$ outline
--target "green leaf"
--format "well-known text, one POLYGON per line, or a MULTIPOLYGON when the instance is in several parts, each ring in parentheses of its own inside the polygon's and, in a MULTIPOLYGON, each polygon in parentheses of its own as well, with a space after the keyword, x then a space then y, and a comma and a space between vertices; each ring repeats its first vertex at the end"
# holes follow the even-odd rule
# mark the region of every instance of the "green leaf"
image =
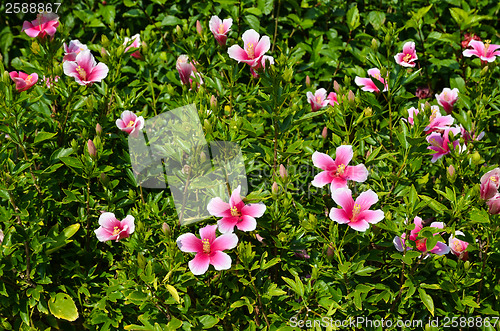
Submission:
POLYGON ((369 23, 371 23, 375 30, 380 30, 384 23, 386 19, 386 16, 384 12, 376 11, 371 11, 367 16, 367 18, 366 18, 369 23))
POLYGON ((421 299, 423 303, 432 315, 433 317, 434 315, 434 305, 432 297, 426 293, 424 289, 420 288, 418 290, 420 299, 421 299))
POLYGON ((72 168, 83 168, 83 165, 79 159, 75 157, 60 157, 60 159, 63 163, 72 168))
POLYGON ((50 139, 56 135, 56 133, 43 132, 39 132, 35 137, 34 142, 35 144, 46 140, 50 139))
POLYGON ((357 6, 352 6, 347 13, 346 20, 347 18, 347 24, 350 30, 351 31, 355 30, 360 24, 360 15, 357 6))
POLYGON ((77 308, 73 300, 70 296, 65 293, 59 293, 55 296, 51 296, 51 297, 48 303, 50 312, 57 318, 66 320, 71 321, 75 321, 79 316, 77 308))
POLYGON ((169 292, 176 301, 178 303, 180 303, 180 298, 178 293, 176 289, 172 285, 168 284, 167 283, 166 287, 169 292))
POLYGON ((204 315, 199 318, 200 322, 203 326, 203 329, 207 329, 211 328, 216 325, 219 321, 219 319, 213 316, 209 315, 204 315))

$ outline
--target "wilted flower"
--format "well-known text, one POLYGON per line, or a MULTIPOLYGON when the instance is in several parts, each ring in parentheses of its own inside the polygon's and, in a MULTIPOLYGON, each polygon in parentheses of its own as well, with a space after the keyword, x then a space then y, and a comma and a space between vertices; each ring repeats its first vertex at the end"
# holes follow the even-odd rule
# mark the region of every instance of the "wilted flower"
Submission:
MULTIPOLYGON (((372 80, 371 78, 362 78, 358 76, 356 76, 355 81, 356 84, 361 87, 363 91, 374 92, 379 92, 380 90, 372 80)), ((367 71, 368 75, 376 79, 382 83, 384 84, 384 92, 388 90, 388 86, 386 81, 381 76, 380 70, 376 68, 372 68, 367 71)))
POLYGON ((20 71, 18 72, 13 71, 9 73, 9 75, 14 82, 16 86, 16 90, 19 92, 26 91, 36 83, 38 79, 38 74, 34 73, 29 75, 25 73, 20 71))
POLYGON ((416 116, 419 112, 417 108, 412 107, 408 109, 407 110, 407 111, 409 115, 407 120, 405 119, 402 120, 406 121, 412 125, 414 125, 414 116, 416 116))
POLYGON ((467 49, 463 51, 463 55, 467 57, 475 56, 479 57, 482 61, 491 62, 495 61, 496 56, 500 56, 500 50, 497 50, 500 46, 495 44, 490 44, 491 41, 487 40, 486 43, 476 40, 471 40, 468 45, 473 49, 467 49))
POLYGON ((63 45, 65 54, 63 58, 63 61, 75 61, 77 56, 81 51, 88 50, 88 47, 84 44, 83 44, 78 40, 71 40, 67 46, 65 42, 63 45))
POLYGON ((481 185, 480 186, 480 196, 482 200, 487 200, 491 198, 498 193, 498 190, 500 186, 500 168, 496 168, 489 171, 482 176, 480 180, 481 185))
POLYGON ((45 12, 37 14, 37 19, 31 22, 24 21, 22 29, 28 36, 34 38, 39 37, 43 38, 47 35, 53 37, 56 31, 56 29, 59 25, 58 16, 54 13, 49 13, 45 12))
POLYGON ((331 102, 327 98, 327 91, 323 88, 319 88, 321 89, 316 90, 314 94, 314 96, 312 92, 308 92, 306 93, 308 101, 311 105, 312 111, 314 112, 326 106, 331 102))
POLYGON ((462 48, 464 49, 469 47, 469 44, 471 40, 476 40, 481 41, 481 38, 475 34, 467 33, 465 33, 464 38, 461 43, 462 48))
POLYGON ((396 63, 404 67, 415 67, 416 63, 414 61, 418 59, 415 49, 415 43, 413 42, 406 42, 403 47, 403 52, 398 54, 394 56, 396 63))
POLYGON ((331 189, 333 190, 347 186, 347 180, 352 180, 358 182, 363 182, 367 179, 368 171, 365 166, 361 164, 354 166, 348 166, 349 162, 352 160, 353 154, 352 146, 348 145, 342 145, 336 148, 336 158, 334 161, 329 155, 315 151, 313 154, 312 159, 314 165, 324 171, 316 175, 311 184, 316 187, 322 187, 327 184, 331 184, 331 189))
POLYGON ((439 104, 440 105, 444 108, 447 114, 451 114, 454 105, 458 98, 458 93, 459 91, 456 87, 452 90, 448 88, 444 88, 441 94, 436 94, 436 98, 439 104))
POLYGON ((251 204, 245 205, 240 195, 241 187, 240 185, 233 191, 228 204, 219 197, 211 199, 207 206, 207 209, 211 215, 218 217, 223 217, 218 222, 219 231, 223 233, 232 232, 235 226, 242 231, 253 231, 256 227, 256 222, 255 218, 261 217, 264 213, 267 207, 262 203, 251 204))
POLYGON ((133 136, 137 136, 139 131, 144 127, 144 119, 142 116, 138 116, 129 110, 124 110, 121 115, 121 118, 116 120, 116 124, 119 129, 128 133, 133 136))
POLYGON ((95 231, 98 241, 104 242, 110 240, 118 240, 129 237, 129 235, 133 233, 135 229, 134 220, 135 220, 133 216, 129 215, 121 221, 118 220, 113 213, 105 212, 100 215, 99 219, 99 223, 100 227, 95 231))
POLYGON ((227 233, 217 237, 216 236, 217 225, 208 225, 200 229, 200 233, 201 239, 190 233, 182 234, 177 240, 177 244, 180 250, 184 252, 189 252, 196 253, 195 258, 188 263, 191 272, 195 275, 199 275, 203 274, 207 271, 210 264, 213 265, 216 270, 226 270, 230 268, 232 260, 230 256, 222 251, 234 248, 238 242, 238 237, 233 233, 227 233))
POLYGON ((454 237, 455 236, 459 235, 464 236, 464 233, 460 231, 455 231, 455 234, 450 236, 449 241, 449 246, 452 253, 461 259, 465 261, 468 257, 468 252, 465 251, 467 248, 469 244, 466 242, 461 240, 454 237))
POLYGON ((370 207, 378 201, 378 197, 376 193, 371 190, 366 191, 360 194, 354 202, 351 191, 347 188, 340 188, 332 191, 332 199, 342 208, 332 208, 330 212, 329 217, 340 224, 347 224, 355 230, 363 232, 369 228, 369 224, 375 224, 381 221, 384 217, 384 213, 381 209, 375 210, 369 210, 370 207))
POLYGON ((210 21, 209 23, 210 29, 220 46, 225 46, 226 44, 227 39, 227 35, 231 29, 232 23, 232 18, 224 19, 223 21, 217 16, 212 16, 210 21))
POLYGON ((106 64, 102 63, 97 64, 94 57, 89 50, 83 50, 77 54, 75 61, 67 61, 63 63, 64 73, 70 77, 74 77, 77 83, 81 85, 90 85, 95 82, 99 82, 103 79, 108 76, 109 69, 106 64))
POLYGON ((244 49, 237 45, 233 45, 228 49, 228 53, 231 58, 237 60, 238 62, 242 62, 246 63, 252 67, 258 62, 259 62, 264 55, 270 48, 270 38, 267 36, 260 37, 259 33, 252 29, 243 32, 242 38, 244 45, 244 49))
MULTIPOLYGON (((422 252, 427 252, 426 242, 427 238, 418 239, 418 234, 423 228, 422 219, 417 216, 414 219, 415 228, 410 232, 409 240, 414 241, 418 250, 422 252)), ((404 232, 400 237, 396 236, 393 241, 394 245, 397 250, 401 252, 412 249, 410 246, 406 246, 405 238, 406 234, 404 232)), ((436 245, 428 252, 440 255, 449 254, 450 249, 445 243, 437 241, 436 245)), ((435 228, 443 229, 445 225, 441 222, 434 222, 429 226, 435 228)), ((433 234, 437 236, 437 233, 433 234)))
POLYGON ((430 88, 427 86, 419 86, 421 87, 417 87, 415 94, 419 99, 425 99, 431 97, 432 94, 430 88))

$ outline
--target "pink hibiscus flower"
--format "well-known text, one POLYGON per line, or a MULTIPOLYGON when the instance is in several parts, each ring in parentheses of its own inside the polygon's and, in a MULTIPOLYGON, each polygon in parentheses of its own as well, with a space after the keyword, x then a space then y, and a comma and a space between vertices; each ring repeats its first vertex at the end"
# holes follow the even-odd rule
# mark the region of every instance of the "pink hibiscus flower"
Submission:
MULTIPOLYGON (((443 116, 441 115, 439 107, 437 105, 433 105, 432 107, 431 105, 431 115, 429 118, 429 123, 424 130, 426 134, 437 131, 444 130, 449 127, 454 123, 454 119, 451 115, 443 116)), ((423 104, 422 107, 423 109, 423 104)))
POLYGON ((266 206, 262 203, 252 204, 245 205, 240 195, 241 187, 240 185, 233 191, 228 204, 219 197, 214 198, 208 203, 207 208, 210 214, 217 217, 223 217, 218 222, 219 231, 222 233, 233 232, 235 226, 242 231, 253 231, 256 227, 256 222, 255 218, 261 217, 266 210, 266 206))
POLYGON ((133 216, 129 215, 121 221, 118 220, 113 213, 105 212, 99 216, 99 223, 100 227, 94 231, 99 241, 103 242, 111 240, 118 240, 129 237, 129 235, 133 233, 135 229, 134 218, 133 216))
POLYGON ((195 258, 188 263, 191 272, 195 275, 200 275, 205 273, 208 269, 209 265, 213 265, 216 270, 226 270, 230 268, 232 260, 230 256, 222 251, 235 248, 238 242, 238 237, 233 233, 226 233, 216 238, 216 225, 209 225, 200 229, 200 233, 201 239, 190 233, 182 234, 177 240, 177 244, 180 250, 184 252, 189 252, 196 253, 195 258))
POLYGON ((448 88, 444 88, 441 94, 436 94, 436 98, 439 104, 440 105, 444 108, 447 114, 451 114, 453 107, 453 106, 458 99, 458 93, 459 91, 456 87, 452 90, 448 88))
POLYGON ((486 200, 490 199, 497 193, 500 186, 500 168, 496 168, 489 171, 482 176, 480 180, 480 195, 481 199, 486 200))
POLYGON ((363 182, 367 179, 368 171, 365 166, 361 164, 354 166, 347 166, 352 159, 353 155, 353 150, 351 145, 342 145, 336 148, 336 158, 334 161, 329 155, 315 151, 313 154, 312 159, 315 166, 323 170, 321 173, 317 174, 311 184, 316 187, 322 187, 327 184, 331 184, 331 189, 333 190, 347 186, 347 180, 352 180, 358 182, 363 182))
POLYGON ((183 54, 179 56, 176 63, 176 67, 178 71, 181 82, 184 85, 192 86, 193 82, 193 78, 197 78, 200 84, 203 84, 203 80, 201 76, 197 71, 193 63, 190 62, 188 56, 183 54))
MULTIPOLYGON (((371 78, 362 78, 356 75, 355 79, 355 83, 362 88, 363 91, 374 92, 380 92, 379 88, 376 85, 372 80, 371 78)), ((382 83, 384 84, 384 92, 388 90, 388 86, 384 78, 381 77, 380 70, 376 68, 372 68, 367 71, 368 75, 378 80, 382 83)))
POLYGON ((308 92, 306 93, 308 101, 311 105, 312 111, 314 112, 326 106, 330 103, 330 101, 327 97, 327 91, 323 88, 319 88, 321 89, 316 90, 314 94, 314 96, 312 92, 308 92))
MULTIPOLYGON (((418 250, 422 252, 427 252, 426 242, 426 238, 418 239, 418 234, 423 228, 422 219, 417 216, 414 219, 415 228, 410 232, 410 236, 409 240, 414 241, 418 250)), ((398 251, 402 252, 405 250, 410 250, 413 248, 406 245, 405 236, 404 232, 400 237, 396 236, 393 241, 395 247, 398 251)), ((436 245, 428 252, 440 255, 449 254, 450 249, 445 243, 441 242, 437 242, 436 245)), ((435 228, 443 229, 445 225, 441 222, 434 222, 429 226, 435 228)), ((437 236, 437 233, 433 234, 437 236)))
POLYGON ((403 47, 403 52, 398 54, 394 56, 396 63, 404 67, 415 67, 416 63, 414 61, 418 59, 415 49, 415 43, 413 42, 406 42, 403 47))
POLYGON ((233 45, 228 49, 228 53, 231 58, 237 60, 238 62, 242 62, 246 63, 252 67, 258 62, 260 61, 262 56, 270 49, 270 38, 267 36, 260 37, 259 33, 252 29, 243 32, 242 39, 244 43, 244 49, 237 45, 233 45))
POLYGON ((493 215, 498 214, 500 214, 500 193, 496 193, 495 195, 486 202, 489 208, 488 212, 493 215))
POLYGON ((496 56, 500 56, 500 50, 497 50, 500 46, 495 44, 490 44, 490 41, 486 41, 486 43, 476 40, 470 40, 468 46, 472 47, 472 49, 467 49, 463 51, 463 55, 467 57, 475 56, 479 57, 482 61, 491 62, 495 61, 496 56))
POLYGON ((144 125, 144 119, 142 116, 138 116, 129 110, 124 110, 121 115, 121 118, 116 120, 116 124, 119 129, 126 132, 134 137, 137 137, 139 131, 143 129, 144 125))
POLYGON ((42 38, 48 35, 53 37, 59 24, 58 17, 55 13, 48 13, 44 12, 37 15, 37 19, 31 22, 24 21, 22 29, 28 36, 34 38, 38 37, 42 38))
POLYGON ((345 188, 341 188, 332 191, 332 199, 342 208, 332 208, 330 212, 329 217, 340 224, 347 224, 356 231, 364 232, 369 228, 369 224, 375 224, 381 221, 384 217, 384 213, 381 209, 375 210, 369 210, 370 207, 378 201, 378 197, 376 193, 371 190, 366 191, 360 194, 355 201, 353 200, 351 190, 345 188))
POLYGON ((328 95, 327 99, 328 99, 330 105, 333 107, 334 105, 339 103, 337 98, 337 94, 334 92, 330 92, 328 95))
POLYGON ((217 16, 212 16, 210 20, 209 25, 210 29, 220 46, 225 46, 226 44, 227 39, 227 35, 231 29, 232 23, 232 18, 224 19, 223 21, 217 16))
POLYGON ((461 240, 454 237, 455 236, 459 235, 464 236, 464 233, 460 231, 455 231, 455 234, 450 236, 449 241, 449 246, 452 253, 464 261, 468 259, 468 252, 465 251, 467 248, 469 244, 466 242, 461 240))
POLYGON ((408 116, 409 114, 408 119, 405 119, 403 118, 404 121, 406 121, 412 125, 414 125, 414 116, 416 116, 419 112, 417 108, 412 107, 408 109, 407 108, 408 116))
POLYGON ((77 56, 80 52, 84 50, 88 50, 88 47, 80 42, 79 40, 71 40, 67 46, 65 42, 64 44, 64 48, 65 54, 63 58, 63 61, 75 61, 77 56))
POLYGON ((13 71, 9 73, 9 75, 14 82, 16 86, 16 90, 19 92, 25 91, 32 87, 38 80, 38 75, 35 73, 29 75, 25 73, 20 71, 18 72, 13 71))
MULTIPOLYGON (((449 133, 452 132, 454 136, 461 132, 459 128, 451 128, 447 127, 442 134, 435 132, 432 133, 425 139, 432 145, 427 148, 434 151, 437 153, 432 154, 431 162, 434 163, 440 158, 450 153, 450 149, 449 145, 450 141, 449 133)), ((456 148, 457 145, 459 145, 459 140, 455 140, 453 143, 453 148, 456 148)))
POLYGON ((63 63, 64 73, 70 77, 74 77, 76 82, 81 85, 90 85, 96 82, 101 82, 108 74, 109 69, 106 64, 102 63, 97 64, 94 57, 89 50, 82 50, 76 57, 75 61, 67 61, 63 63))
MULTIPOLYGON (((140 38, 140 34, 136 34, 130 38, 126 37, 125 38, 123 45, 126 46, 125 51, 123 52, 127 53, 131 48, 134 49, 139 49, 141 46, 140 38), (129 46, 130 41, 132 41, 132 42, 129 46)), ((139 50, 137 50, 130 55, 135 58, 139 59, 143 58, 139 50)))

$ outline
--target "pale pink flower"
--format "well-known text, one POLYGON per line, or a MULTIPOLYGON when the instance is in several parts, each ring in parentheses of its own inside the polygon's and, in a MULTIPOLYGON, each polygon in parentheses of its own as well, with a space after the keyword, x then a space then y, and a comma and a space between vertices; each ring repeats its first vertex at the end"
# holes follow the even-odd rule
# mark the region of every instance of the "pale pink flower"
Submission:
POLYGON ((330 92, 328 95, 327 100, 328 98, 329 103, 332 107, 336 104, 339 104, 337 96, 338 95, 334 92, 330 92))
POLYGON ((251 204, 245 205, 240 195, 241 187, 240 185, 233 191, 228 204, 219 197, 214 198, 207 204, 207 209, 211 215, 218 217, 223 217, 218 222, 219 231, 222 233, 233 232, 235 226, 242 231, 253 231, 256 227, 256 222, 255 218, 261 217, 266 210, 266 206, 262 203, 251 204))
POLYGON ((226 44, 227 39, 227 35, 231 29, 232 23, 232 18, 224 19, 223 21, 217 16, 212 16, 210 20, 209 25, 210 29, 220 46, 225 46, 226 44))
POLYGON ((65 54, 63 58, 63 61, 75 61, 77 56, 81 51, 88 50, 88 47, 84 44, 83 44, 78 40, 71 40, 67 46, 65 42, 64 45, 64 50, 65 54))
MULTIPOLYGON (((423 228, 422 219, 417 216, 414 219, 415 228, 410 232, 409 240, 414 241, 418 250, 422 252, 427 252, 426 242, 426 238, 421 239, 417 239, 419 233, 423 228)), ((393 241, 395 247, 398 251, 402 252, 405 250, 411 250, 412 248, 406 245, 406 239, 405 241, 406 234, 404 233, 400 236, 396 236, 393 241)), ((450 249, 445 243, 441 242, 437 242, 436 245, 428 252, 440 255, 449 254, 450 249)), ((445 227, 445 224, 441 222, 432 222, 430 227, 442 229, 445 227)), ((437 236, 437 233, 433 234, 437 236)))
POLYGON ((468 257, 468 252, 465 251, 470 243, 468 243, 459 239, 455 238, 455 236, 459 235, 464 236, 464 233, 460 231, 455 231, 455 234, 450 236, 449 241, 449 246, 451 250, 452 253, 461 259, 465 261, 468 257))
POLYGON ((59 25, 59 20, 58 22, 59 17, 54 13, 49 13, 45 12, 37 14, 37 19, 31 22, 24 21, 22 29, 28 36, 34 38, 38 37, 42 38, 48 35, 53 37, 56 31, 56 29, 59 25))
POLYGON ((456 88, 452 89, 452 90, 448 88, 444 88, 441 94, 436 94, 436 98, 439 104, 440 105, 444 108, 447 114, 451 114, 452 112, 453 106, 457 100, 458 98, 458 94, 459 90, 456 88))
POLYGON ((418 59, 415 49, 415 43, 413 42, 406 42, 403 47, 403 52, 398 54, 394 56, 396 63, 404 67, 415 67, 416 63, 414 61, 418 59))
POLYGON ((187 85, 191 87, 193 83, 193 78, 197 78, 199 84, 203 84, 203 80, 200 73, 198 73, 194 64, 190 62, 188 56, 183 54, 179 56, 176 63, 176 67, 178 71, 181 82, 183 85, 187 85))
POLYGON ((100 82, 108 75, 109 69, 106 64, 102 63, 97 64, 94 57, 89 50, 82 50, 76 57, 75 61, 67 61, 63 63, 63 69, 65 74, 71 77, 74 77, 77 83, 81 85, 90 85, 96 82, 100 82))
POLYGON ((323 88, 319 88, 321 89, 316 90, 314 94, 312 92, 308 92, 306 93, 308 101, 310 104, 313 112, 317 111, 326 106, 330 103, 330 101, 327 97, 327 91, 323 88))
POLYGON ((480 180, 480 198, 484 200, 488 200, 498 193, 498 190, 500 186, 500 168, 496 168, 489 171, 482 176, 480 180))
MULTIPOLYGON (((440 112, 439 106, 435 105, 434 105, 432 106, 431 107, 431 115, 429 118, 429 123, 425 128, 424 130, 426 134, 428 134, 435 131, 440 131, 450 127, 454 122, 454 118, 450 115, 442 116, 440 112)), ((424 105, 422 105, 422 110, 424 107, 424 105)))
POLYGON ((342 145, 336 148, 336 158, 334 161, 329 155, 315 151, 312 156, 313 164, 324 171, 316 175, 311 184, 316 187, 322 187, 327 184, 331 184, 331 189, 333 190, 347 186, 347 180, 352 180, 358 182, 364 182, 368 176, 368 171, 365 166, 361 164, 354 166, 350 166, 348 165, 353 156, 353 150, 351 145, 342 145))
POLYGON ((100 215, 99 219, 99 223, 100 227, 94 231, 99 241, 103 242, 111 240, 118 240, 129 237, 129 235, 133 233, 135 229, 134 221, 134 217, 128 214, 127 217, 121 221, 118 220, 113 213, 105 212, 100 215))
POLYGON ((141 47, 140 34, 136 34, 130 38, 126 37, 125 38, 123 45, 127 47, 125 48, 124 52, 127 53, 131 48, 133 49, 137 49, 130 55, 135 58, 140 59, 143 57, 138 49, 141 47), (128 44, 132 41, 131 45, 128 44))
POLYGON ((138 116, 129 110, 126 110, 121 113, 121 118, 116 120, 116 124, 119 129, 135 137, 137 136, 139 131, 143 129, 144 125, 144 119, 142 116, 138 116))
POLYGON ((266 66, 266 60, 269 65, 274 65, 274 58, 271 56, 266 55, 262 56, 261 60, 256 63, 253 67, 250 67, 250 71, 253 77, 257 78, 259 77, 259 73, 264 71, 266 66))
POLYGON ((208 225, 200 229, 200 233, 201 239, 190 233, 182 234, 177 240, 177 244, 180 250, 184 252, 189 252, 196 253, 195 258, 188 263, 191 272, 195 275, 200 275, 205 273, 208 269, 209 265, 213 265, 216 270, 226 270, 230 268, 232 260, 230 256, 222 251, 234 248, 238 242, 238 237, 233 233, 227 233, 217 237, 216 236, 217 225, 208 225))
MULTIPOLYGON (((356 76, 355 81, 356 84, 361 87, 363 91, 374 92, 379 92, 380 90, 372 80, 371 78, 362 78, 358 76, 356 76)), ((368 75, 376 79, 382 83, 384 84, 384 92, 388 90, 388 86, 387 83, 384 78, 381 77, 380 70, 376 68, 372 68, 367 71, 368 75)))
POLYGON ((412 107, 408 109, 407 108, 408 115, 409 113, 408 119, 404 119, 402 120, 406 121, 412 125, 414 125, 414 116, 415 116, 419 113, 418 109, 412 107))
POLYGON ((235 45, 231 46, 228 50, 229 56, 237 61, 246 63, 252 67, 258 62, 260 61, 262 56, 270 49, 270 38, 267 36, 260 37, 259 33, 252 29, 243 32, 242 39, 244 44, 244 48, 239 47, 241 46, 235 45))
MULTIPOLYGON (((449 144, 450 142, 449 133, 452 132, 454 136, 461 132, 459 128, 451 128, 447 127, 442 134, 435 132, 432 133, 426 138, 427 142, 432 145, 427 148, 436 152, 432 156, 431 162, 436 162, 440 158, 450 153, 450 149, 449 144)), ((455 140, 453 143, 453 148, 456 148, 459 144, 459 140, 455 140)))
POLYGON ((376 193, 371 190, 366 191, 360 194, 354 202, 351 191, 347 188, 340 188, 332 191, 332 199, 342 208, 332 208, 330 212, 329 217, 340 224, 348 224, 353 230, 364 232, 369 228, 369 224, 375 224, 384 219, 384 213, 381 209, 375 210, 369 210, 370 207, 378 201, 378 197, 376 193))
POLYGON ((500 56, 500 50, 497 50, 500 46, 495 44, 491 44, 487 40, 486 44, 481 41, 475 40, 471 40, 467 46, 472 47, 472 49, 467 49, 463 51, 463 55, 467 57, 475 56, 479 57, 482 61, 491 62, 495 61, 496 56, 500 56))
POLYGON ((20 71, 18 72, 13 71, 9 73, 9 75, 14 82, 16 86, 16 90, 19 92, 25 91, 32 87, 38 80, 38 76, 35 72, 29 75, 25 73, 20 71))
POLYGON ((496 214, 500 214, 500 193, 496 193, 495 195, 486 202, 489 208, 488 212, 493 215, 496 214))

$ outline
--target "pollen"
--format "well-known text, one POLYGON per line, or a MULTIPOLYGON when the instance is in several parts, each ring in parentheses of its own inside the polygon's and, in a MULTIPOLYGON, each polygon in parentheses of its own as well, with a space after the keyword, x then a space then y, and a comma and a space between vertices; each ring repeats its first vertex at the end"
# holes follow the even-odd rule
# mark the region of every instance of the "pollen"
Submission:
POLYGON ((255 56, 254 44, 252 43, 248 43, 247 46, 247 53, 249 58, 253 59, 255 56))
POLYGON ((353 218, 357 216, 360 212, 361 210, 361 206, 359 204, 355 204, 353 208, 352 214, 353 218))
POLYGON ((87 74, 85 70, 79 65, 78 65, 76 69, 76 70, 80 76, 80 77, 82 80, 86 80, 87 78, 87 74))
POLYGON ((224 26, 225 25, 221 24, 220 23, 219 28, 218 30, 219 34, 224 34, 224 29, 225 31, 224 26))
POLYGON ((231 206, 230 212, 231 210, 231 214, 233 217, 237 217, 241 216, 241 214, 235 206, 233 206, 232 208, 231 206))
POLYGON ((135 122, 132 120, 131 119, 127 125, 127 127, 131 127, 134 126, 135 122))
POLYGON ((458 240, 454 242, 453 245, 455 251, 457 252, 461 252, 463 251, 463 247, 459 241, 458 240))
POLYGON ((346 166, 344 164, 340 164, 337 168, 336 172, 338 176, 339 175, 343 175, 345 171, 346 166))
POLYGON ((29 75, 25 80, 26 83, 31 83, 32 77, 32 75, 29 75))
POLYGON ((485 56, 487 52, 491 42, 491 40, 485 40, 484 49, 484 50, 485 56))
POLYGON ((403 61, 407 63, 408 63, 411 58, 411 54, 407 54, 403 57, 403 61))
POLYGON ((211 250, 209 239, 205 238, 206 239, 202 239, 203 247, 203 252, 207 254, 208 254, 212 251, 211 250))
POLYGON ((112 234, 114 236, 118 235, 120 232, 120 228, 117 226, 115 226, 113 231, 112 234))
POLYGON ((498 182, 499 180, 500 179, 496 176, 492 176, 491 175, 490 180, 494 182, 498 182))

